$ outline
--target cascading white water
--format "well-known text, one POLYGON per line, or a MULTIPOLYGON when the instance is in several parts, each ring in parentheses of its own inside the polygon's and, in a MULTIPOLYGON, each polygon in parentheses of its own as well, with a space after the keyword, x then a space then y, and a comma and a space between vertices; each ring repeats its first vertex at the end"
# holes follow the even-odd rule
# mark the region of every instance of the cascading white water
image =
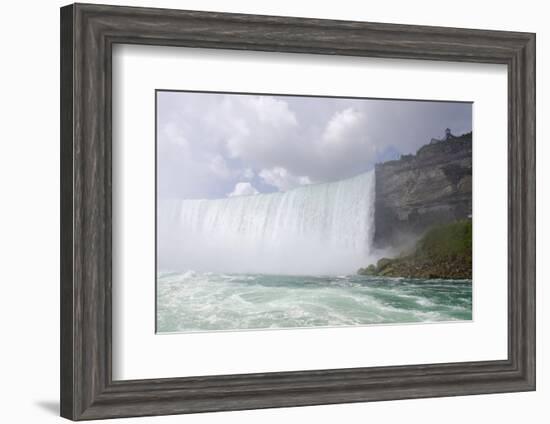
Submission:
POLYGON ((369 263, 369 257, 374 229, 374 170, 348 179, 329 183, 308 185, 284 192, 210 200, 181 200, 159 201, 157 218, 158 256, 159 270, 192 270, 204 272, 291 274, 306 274, 310 275, 354 273, 356 269, 369 263))

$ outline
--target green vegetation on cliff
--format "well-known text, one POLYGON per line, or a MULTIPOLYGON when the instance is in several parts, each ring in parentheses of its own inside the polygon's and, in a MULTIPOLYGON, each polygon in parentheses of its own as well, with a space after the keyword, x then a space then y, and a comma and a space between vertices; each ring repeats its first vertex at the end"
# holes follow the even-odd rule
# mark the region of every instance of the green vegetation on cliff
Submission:
POLYGON ((425 278, 468 279, 472 279, 472 224, 471 219, 466 219, 439 226, 434 227, 418 240, 412 252, 404 253, 393 259, 383 258, 378 261, 376 266, 372 264, 367 267, 358 270, 359 275, 374 275, 394 277, 425 278))

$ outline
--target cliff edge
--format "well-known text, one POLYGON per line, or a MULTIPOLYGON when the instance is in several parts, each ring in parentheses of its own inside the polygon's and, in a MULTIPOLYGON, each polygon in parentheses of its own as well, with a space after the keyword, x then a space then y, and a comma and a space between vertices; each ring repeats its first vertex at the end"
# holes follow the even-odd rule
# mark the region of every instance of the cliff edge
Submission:
POLYGON ((401 246, 409 240, 418 238, 431 227, 463 219, 471 218, 472 210, 472 132, 443 140, 435 140, 419 149, 415 155, 404 155, 400 159, 375 165, 376 180, 375 185, 376 198, 375 203, 375 226, 374 245, 380 248, 401 246))

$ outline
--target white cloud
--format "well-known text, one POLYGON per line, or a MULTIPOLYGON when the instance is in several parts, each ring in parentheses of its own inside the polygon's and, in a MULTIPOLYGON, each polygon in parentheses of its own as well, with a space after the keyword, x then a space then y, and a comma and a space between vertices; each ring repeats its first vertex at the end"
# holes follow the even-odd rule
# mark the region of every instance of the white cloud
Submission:
POLYGON ((366 120, 365 115, 352 107, 336 112, 329 121, 323 134, 323 139, 328 143, 340 143, 364 125, 366 120))
POLYGON ((163 129, 163 133, 166 138, 168 142, 181 147, 186 148, 190 145, 183 133, 180 127, 173 122, 168 122, 163 129))
POLYGON ((241 97, 241 101, 248 105, 248 106, 258 118, 261 123, 273 126, 277 126, 281 125, 290 126, 296 126, 298 123, 295 114, 290 110, 287 102, 283 100, 272 97, 264 96, 255 96, 249 98, 241 97))
POLYGON ((286 101, 271 97, 249 96, 251 97, 239 96, 231 97, 227 96, 222 103, 216 125, 221 125, 226 148, 231 158, 237 158, 253 164, 258 167, 269 167, 288 158, 288 154, 300 146, 295 142, 299 127, 297 119, 286 101))
POLYGON ((253 179, 255 175, 255 173, 251 168, 247 168, 243 170, 241 176, 246 179, 249 180, 253 179))
POLYGON ((227 178, 233 175, 235 173, 230 170, 225 159, 220 155, 216 155, 208 161, 208 169, 215 175, 221 178, 227 178))
POLYGON ((364 138, 366 134, 364 131, 366 126, 366 117, 364 113, 354 108, 347 108, 343 110, 335 112, 329 121, 323 133, 323 140, 328 144, 339 145, 352 143, 359 138, 364 138))
POLYGON ((306 176, 295 176, 290 173, 287 169, 280 167, 276 167, 271 169, 263 169, 258 175, 268 184, 278 188, 281 191, 286 191, 301 185, 311 184, 310 178, 306 176))
POLYGON ((232 192, 228 193, 227 195, 228 197, 243 196, 254 195, 259 193, 257 189, 249 182, 238 182, 235 186, 232 192))
POLYGON ((320 169, 325 177, 336 178, 343 178, 348 172, 352 174, 357 173, 360 168, 364 169, 374 161, 379 147, 379 140, 372 136, 373 131, 369 125, 369 118, 366 111, 355 107, 350 107, 335 112, 328 121, 321 135, 321 142, 318 148, 321 165, 320 169))
MULTIPOLYGON (((347 178, 370 169, 388 147, 400 153, 411 153, 449 127, 457 134, 471 129, 471 105, 452 103, 292 97, 171 92, 161 92, 158 103, 158 148, 159 196, 188 198, 217 198, 234 192, 237 182, 263 182, 280 190, 286 190, 304 184, 330 181, 347 178)), ((264 186, 257 184, 257 189, 262 190, 264 186)))

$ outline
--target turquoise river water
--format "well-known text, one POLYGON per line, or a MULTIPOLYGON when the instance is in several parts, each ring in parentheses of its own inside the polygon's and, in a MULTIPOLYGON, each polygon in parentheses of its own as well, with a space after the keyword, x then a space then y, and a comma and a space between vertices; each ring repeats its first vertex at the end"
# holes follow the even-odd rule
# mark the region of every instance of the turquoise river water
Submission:
POLYGON ((157 281, 157 333, 312 327, 326 327, 400 323, 455 321, 472 319, 472 280, 430 280, 375 277, 352 275, 330 276, 303 276, 247 274, 199 273, 189 271, 185 273, 159 273, 157 281))

